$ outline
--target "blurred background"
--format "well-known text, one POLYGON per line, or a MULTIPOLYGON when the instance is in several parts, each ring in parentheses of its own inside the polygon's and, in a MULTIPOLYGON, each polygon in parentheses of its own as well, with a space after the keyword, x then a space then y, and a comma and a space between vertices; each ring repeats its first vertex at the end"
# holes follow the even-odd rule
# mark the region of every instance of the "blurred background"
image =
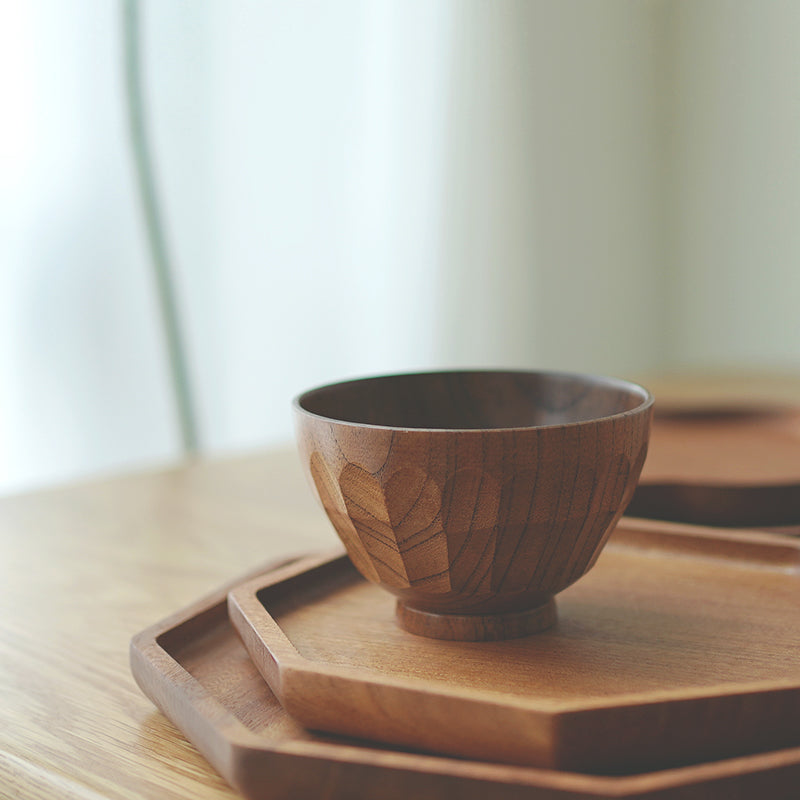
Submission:
POLYGON ((212 454, 241 452, 292 440, 291 398, 314 384, 371 373, 462 366, 557 368, 632 377, 680 369, 797 368, 800 360, 800 4, 791 0, 300 0, 111 2, 107 0, 34 0, 4 4, 0 42, 0 494, 94 475, 173 462, 190 450, 212 454))

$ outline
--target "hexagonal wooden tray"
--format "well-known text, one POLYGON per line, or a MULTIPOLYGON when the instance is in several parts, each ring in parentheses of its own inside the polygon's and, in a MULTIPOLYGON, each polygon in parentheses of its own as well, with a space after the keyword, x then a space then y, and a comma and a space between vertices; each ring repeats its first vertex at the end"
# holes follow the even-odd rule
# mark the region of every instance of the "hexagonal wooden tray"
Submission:
POLYGON ((794 800, 800 777, 800 747, 663 771, 627 776, 594 776, 423 755, 400 749, 382 749, 369 744, 307 732, 287 715, 260 676, 228 620, 225 604, 227 589, 250 579, 243 577, 143 631, 131 640, 131 670, 143 691, 186 736, 233 787, 252 800, 294 800, 301 797, 325 797, 329 800, 351 800, 355 797, 380 797, 384 800, 405 800, 411 797, 423 800, 484 800, 599 800, 603 798, 682 800, 690 796, 713 800, 760 797, 776 800, 794 800))
POLYGON ((361 578, 346 557, 328 558, 243 584, 229 594, 229 614, 253 660, 287 712, 305 727, 461 757, 575 771, 614 773, 648 770, 800 744, 800 542, 774 534, 718 531, 637 520, 623 520, 592 572, 558 596, 559 622, 553 630, 514 641, 482 643, 445 642, 411 635, 394 624, 394 598, 361 578))

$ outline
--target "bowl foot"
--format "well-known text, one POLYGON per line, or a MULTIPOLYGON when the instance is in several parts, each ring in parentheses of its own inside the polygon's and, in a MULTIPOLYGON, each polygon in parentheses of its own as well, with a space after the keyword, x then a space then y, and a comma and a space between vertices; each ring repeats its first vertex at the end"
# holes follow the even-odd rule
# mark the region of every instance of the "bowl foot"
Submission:
POLYGON ((458 641, 494 641, 519 638, 543 631, 555 624, 557 617, 555 600, 551 597, 542 605, 522 611, 499 614, 467 615, 440 613, 419 610, 408 606, 398 600, 396 608, 396 619, 399 626, 410 633, 431 638, 458 641))

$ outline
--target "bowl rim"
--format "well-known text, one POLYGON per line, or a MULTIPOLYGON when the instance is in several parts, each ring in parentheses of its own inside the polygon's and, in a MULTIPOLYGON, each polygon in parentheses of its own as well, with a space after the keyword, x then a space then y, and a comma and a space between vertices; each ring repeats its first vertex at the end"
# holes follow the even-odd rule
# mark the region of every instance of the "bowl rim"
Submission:
POLYGON ((640 415, 653 406, 655 398, 647 388, 633 381, 612 376, 574 371, 488 368, 455 368, 412 371, 369 375, 331 382, 310 388, 296 395, 291 402, 296 414, 343 426, 368 430, 386 430, 395 432, 449 434, 482 434, 498 432, 515 432, 560 429, 592 425, 602 422, 640 415), (541 376, 582 380, 609 388, 616 388, 642 395, 642 402, 633 408, 613 414, 562 423, 500 427, 432 427, 387 425, 346 420, 311 411, 303 406, 303 402, 316 393, 331 389, 379 380, 421 376, 460 375, 477 375, 481 374, 541 376))

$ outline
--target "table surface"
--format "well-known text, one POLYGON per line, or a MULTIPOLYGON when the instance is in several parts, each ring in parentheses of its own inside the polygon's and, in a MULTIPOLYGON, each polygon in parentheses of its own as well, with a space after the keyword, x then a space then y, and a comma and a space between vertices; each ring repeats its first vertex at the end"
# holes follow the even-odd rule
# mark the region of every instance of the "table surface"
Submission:
MULTIPOLYGON (((228 798, 237 796, 175 727, 146 699, 133 680, 128 663, 128 644, 133 635, 220 586, 274 558, 332 547, 339 541, 306 484, 295 451, 289 449, 233 459, 199 461, 178 467, 0 499, 0 588, 3 609, 0 632, 0 797, 45 798, 228 798)), ((706 398, 705 386, 717 397, 759 393, 800 399, 800 378, 792 376, 772 386, 761 380, 738 380, 722 389, 708 378, 660 382, 655 395, 706 398)))
POLYGON ((144 696, 132 678, 127 659, 130 637, 224 583, 277 556, 331 547, 339 541, 307 486, 293 450, 227 460, 202 461, 173 469, 94 482, 0 499, 0 593, 3 597, 0 639, 0 797, 47 798, 222 798, 237 797, 190 743, 144 696))

